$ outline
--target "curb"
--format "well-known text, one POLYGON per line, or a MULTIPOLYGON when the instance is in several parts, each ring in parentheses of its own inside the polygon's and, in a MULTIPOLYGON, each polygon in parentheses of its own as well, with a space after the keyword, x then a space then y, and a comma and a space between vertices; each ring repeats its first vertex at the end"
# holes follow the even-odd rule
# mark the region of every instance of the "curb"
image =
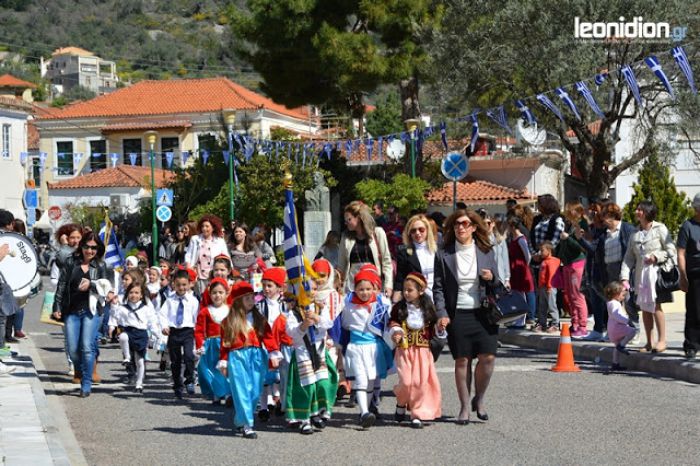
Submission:
MULTIPOLYGON (((626 366, 629 370, 646 372, 696 384, 700 384, 700 361, 688 361, 681 355, 644 353, 634 352, 629 355, 621 355, 620 363, 626 366)), ((499 340, 504 343, 535 349, 544 352, 558 354, 560 336, 545 336, 522 330, 516 330, 501 328, 499 334, 499 340)), ((612 363, 613 348, 610 344, 586 342, 573 340, 573 349, 575 358, 597 362, 602 361, 612 363)))
POLYGON ((31 382, 35 402, 39 416, 46 433, 46 438, 53 461, 55 465, 89 465, 78 443, 60 400, 55 397, 47 397, 44 389, 44 385, 53 390, 53 383, 49 380, 42 382, 39 377, 39 372, 46 372, 42 361, 30 336, 21 342, 24 355, 32 364, 32 370, 35 376, 31 382))

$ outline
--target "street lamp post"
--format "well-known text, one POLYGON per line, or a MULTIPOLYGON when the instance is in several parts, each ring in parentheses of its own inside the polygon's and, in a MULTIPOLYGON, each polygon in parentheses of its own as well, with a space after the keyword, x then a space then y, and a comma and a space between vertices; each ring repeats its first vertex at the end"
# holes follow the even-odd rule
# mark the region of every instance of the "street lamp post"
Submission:
POLYGON ((156 198, 157 194, 155 184, 155 157, 154 148, 157 137, 157 131, 147 131, 145 134, 146 140, 149 145, 149 155, 151 170, 151 186, 152 208, 152 238, 153 256, 152 258, 154 266, 158 265, 158 233, 156 213, 156 198))
POLYGON ((230 215, 230 222, 234 221, 235 208, 234 185, 234 164, 233 131, 235 120, 235 111, 230 110, 224 112, 224 119, 227 126, 228 132, 229 162, 229 185, 230 207, 229 211, 230 215))
POLYGON ((410 149, 411 155, 411 174, 414 179, 416 175, 416 130, 420 122, 418 119, 407 119, 404 123, 409 133, 411 141, 411 145, 410 149))

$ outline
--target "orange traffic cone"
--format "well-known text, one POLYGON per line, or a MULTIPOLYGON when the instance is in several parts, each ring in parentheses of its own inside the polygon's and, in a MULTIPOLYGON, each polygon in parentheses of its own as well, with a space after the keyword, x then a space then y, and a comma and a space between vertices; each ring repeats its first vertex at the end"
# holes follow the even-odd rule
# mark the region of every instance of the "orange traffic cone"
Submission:
POLYGON ((557 362, 550 370, 557 372, 580 372, 580 368, 575 364, 574 360, 572 343, 570 333, 570 324, 564 323, 562 325, 560 345, 559 344, 557 362))

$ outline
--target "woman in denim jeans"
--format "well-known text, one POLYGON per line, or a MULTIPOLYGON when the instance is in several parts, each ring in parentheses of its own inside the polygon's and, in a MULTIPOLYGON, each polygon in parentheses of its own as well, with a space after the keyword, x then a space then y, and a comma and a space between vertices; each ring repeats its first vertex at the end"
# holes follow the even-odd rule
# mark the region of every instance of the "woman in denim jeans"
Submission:
MULTIPOLYGON (((95 284, 96 280, 108 278, 106 266, 102 259, 106 248, 94 232, 90 232, 83 235, 76 252, 68 258, 60 275, 55 298, 54 317, 58 319, 64 318, 66 338, 71 359, 76 365, 76 376, 80 367, 81 373, 81 382, 80 397, 88 397, 91 391, 93 370, 95 365, 97 332, 102 320, 101 312, 91 304, 90 296, 91 292, 96 293, 95 284)), ((107 296, 109 302, 113 296, 107 296)))

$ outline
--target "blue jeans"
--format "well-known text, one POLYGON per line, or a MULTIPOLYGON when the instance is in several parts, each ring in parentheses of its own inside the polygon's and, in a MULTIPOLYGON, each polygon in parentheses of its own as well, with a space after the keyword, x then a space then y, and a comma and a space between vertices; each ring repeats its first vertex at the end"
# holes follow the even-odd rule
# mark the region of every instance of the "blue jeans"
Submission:
POLYGON ((15 334, 19 331, 21 331, 23 327, 24 314, 25 312, 23 307, 16 312, 14 319, 14 328, 15 334))
POLYGON ((102 322, 101 316, 92 314, 87 308, 76 313, 68 314, 65 319, 65 331, 69 354, 75 366, 76 370, 80 370, 82 374, 81 385, 81 390, 88 393, 91 391, 92 381, 92 377, 96 356, 96 340, 98 329, 102 322))
POLYGON ((528 306, 529 306, 527 317, 528 320, 536 321, 537 317, 537 300, 535 290, 530 292, 526 292, 525 294, 528 306))
POLYGON ((102 323, 99 328, 98 334, 98 338, 107 338, 109 332, 108 329, 108 325, 111 308, 109 302, 103 307, 102 323))

